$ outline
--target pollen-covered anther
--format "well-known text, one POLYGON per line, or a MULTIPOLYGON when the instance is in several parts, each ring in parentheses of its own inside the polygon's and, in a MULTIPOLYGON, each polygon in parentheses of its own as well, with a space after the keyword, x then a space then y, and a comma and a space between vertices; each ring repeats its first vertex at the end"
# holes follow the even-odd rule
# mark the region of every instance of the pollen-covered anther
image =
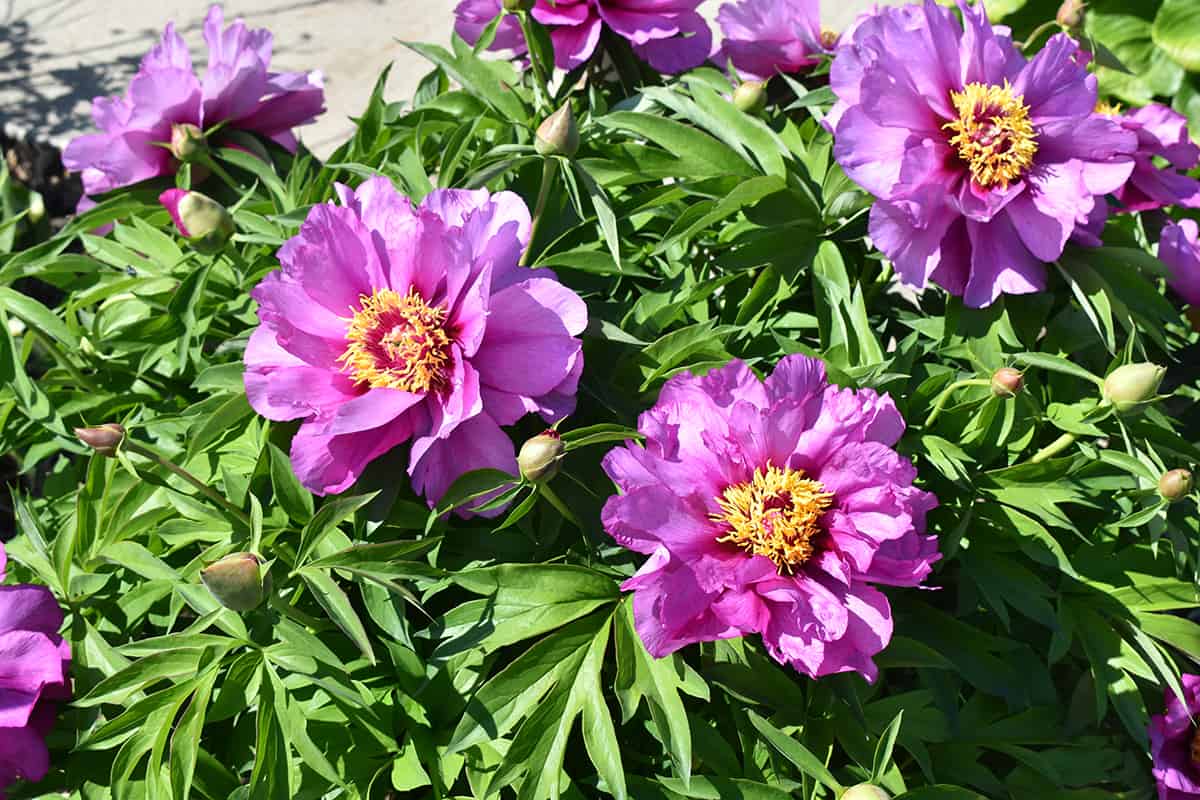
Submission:
POLYGON ((717 541, 734 543, 749 553, 766 557, 775 563, 781 573, 790 573, 811 559, 815 549, 813 540, 820 534, 820 519, 833 502, 833 494, 826 491, 820 482, 805 477, 802 470, 781 468, 768 464, 765 469, 757 469, 750 481, 728 487, 717 500, 722 513, 712 515, 714 520, 728 524, 728 531, 717 541))
POLYGON ((1007 189, 1009 184, 1022 178, 1034 164, 1033 159, 1038 149, 1037 134, 1029 117, 1029 108, 1023 102, 1023 95, 1014 95, 1007 80, 1003 85, 967 84, 962 92, 951 92, 951 100, 959 116, 942 127, 954 133, 949 142, 957 151, 960 158, 969 168, 975 183, 982 187, 1007 189))
POLYGON ((388 288, 360 298, 360 307, 352 316, 346 335, 347 348, 339 359, 356 383, 375 388, 388 388, 417 393, 433 392, 447 384, 451 341, 444 328, 447 317, 447 309, 428 305, 414 288, 404 295, 388 288))

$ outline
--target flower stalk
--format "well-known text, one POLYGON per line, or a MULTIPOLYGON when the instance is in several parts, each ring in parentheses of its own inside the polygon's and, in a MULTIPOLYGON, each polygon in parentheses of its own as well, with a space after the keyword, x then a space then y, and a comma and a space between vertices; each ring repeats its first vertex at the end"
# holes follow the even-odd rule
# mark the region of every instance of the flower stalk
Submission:
POLYGON ((251 520, 247 513, 235 505, 209 485, 185 469, 148 447, 134 441, 127 437, 122 444, 122 450, 139 455, 166 469, 176 475, 234 516, 247 527, 251 527, 251 520))

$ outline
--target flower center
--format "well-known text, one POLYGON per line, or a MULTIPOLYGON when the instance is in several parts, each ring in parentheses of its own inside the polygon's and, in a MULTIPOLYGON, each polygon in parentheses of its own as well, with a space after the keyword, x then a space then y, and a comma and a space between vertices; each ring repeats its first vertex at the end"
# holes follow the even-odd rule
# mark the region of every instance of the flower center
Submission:
POLYGON ((832 50, 838 43, 841 34, 827 28, 822 28, 820 35, 820 45, 827 50, 832 50))
POLYGON ((447 313, 443 308, 429 306, 414 288, 406 296, 388 289, 381 289, 360 298, 361 308, 354 313, 346 334, 347 348, 339 359, 358 384, 365 384, 373 388, 388 388, 417 393, 428 392, 444 385, 450 358, 450 339, 444 329, 447 313))
POLYGON ((757 469, 751 481, 728 487, 717 501, 723 513, 712 515, 715 521, 727 523, 729 530, 717 541, 732 542, 752 554, 765 556, 775 563, 781 573, 790 573, 808 561, 814 553, 813 539, 819 532, 819 519, 832 503, 833 494, 825 491, 820 482, 805 478, 802 470, 782 469, 768 464, 765 470, 757 469))
POLYGON ((968 166, 975 182, 985 188, 999 186, 1006 190, 1009 183, 1020 178, 1033 164, 1033 158, 1037 151, 1037 134, 1029 118, 1029 109, 1023 102, 1023 96, 1013 94, 1010 86, 1006 80, 1003 86, 970 83, 960 92, 951 92, 951 100, 960 117, 942 126, 955 134, 948 140, 957 150, 959 156, 968 166))
POLYGON ((1098 101, 1095 109, 1095 113, 1106 116, 1116 116, 1120 115, 1122 110, 1120 103, 1111 103, 1107 101, 1098 101))

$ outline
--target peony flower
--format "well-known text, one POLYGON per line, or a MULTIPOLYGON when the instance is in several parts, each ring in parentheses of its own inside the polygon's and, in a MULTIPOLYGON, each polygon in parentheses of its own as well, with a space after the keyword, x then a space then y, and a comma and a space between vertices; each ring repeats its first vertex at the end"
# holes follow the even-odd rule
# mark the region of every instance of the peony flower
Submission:
POLYGON ((1181 675, 1185 702, 1181 702, 1169 688, 1165 693, 1166 712, 1151 718, 1149 730, 1154 777, 1157 785, 1159 800, 1187 800, 1200 797, 1200 735, 1193 717, 1200 713, 1200 675, 1181 675))
POLYGON ((1165 226, 1160 234, 1158 257, 1170 269, 1169 284, 1179 296, 1190 305, 1200 307, 1200 237, 1197 222, 1191 219, 1185 219, 1176 223, 1172 222, 1165 226))
POLYGON ((240 19, 223 30, 223 11, 216 4, 209 9, 203 28, 209 51, 208 64, 204 79, 197 78, 184 40, 169 23, 159 44, 145 56, 124 97, 97 97, 93 103, 93 120, 102 133, 79 136, 68 144, 62 159, 68 170, 80 171, 86 195, 95 195, 176 171, 179 163, 169 146, 173 143, 191 153, 200 145, 193 138, 180 133, 223 126, 223 130, 249 131, 271 139, 293 152, 298 144, 291 128, 313 121, 324 109, 321 73, 269 72, 273 36, 264 29, 248 30, 240 19))
POLYGON ((829 122, 835 133, 835 157, 850 177, 880 199, 871 210, 869 231, 874 244, 891 259, 901 280, 920 289, 932 280, 973 307, 988 306, 1001 295, 1042 291, 1046 284, 1046 263, 1058 258, 1077 225, 1089 218, 1100 196, 1119 189, 1131 175, 1137 136, 1096 112, 1096 78, 1088 73, 1079 46, 1065 34, 1055 35, 1032 60, 1025 60, 1005 29, 990 26, 982 5, 959 4, 966 27, 958 23, 953 11, 927 0, 924 6, 882 10, 860 21, 841 41, 831 70, 831 86, 839 98, 829 122))
POLYGON ((759 633, 772 657, 812 677, 855 670, 873 681, 878 671, 871 658, 889 644, 893 627, 888 600, 874 585, 918 586, 940 557, 936 537, 924 535, 926 512, 936 506, 936 497, 913 487, 916 468, 892 448, 906 426, 890 397, 867 390, 840 389, 828 383, 822 361, 790 355, 763 382, 738 360, 700 377, 682 373, 666 383, 655 406, 638 420, 645 447, 629 443, 608 453, 602 465, 623 493, 608 500, 601 514, 606 531, 621 545, 650 557, 623 588, 634 591, 635 625, 649 652, 659 658, 689 644, 759 633))
POLYGON ((415 488, 433 503, 464 472, 486 467, 517 473, 513 443, 501 429, 532 411, 553 422, 572 412, 583 361, 579 336, 587 323, 586 305, 548 270, 519 268, 518 260, 530 237, 530 215, 520 196, 507 192, 443 190, 430 193, 416 211, 386 178, 376 176, 354 191, 339 185, 340 204, 315 205, 297 235, 279 249, 280 270, 269 274, 253 292, 261 323, 250 338, 245 356, 245 385, 251 405, 268 420, 303 420, 291 448, 292 465, 303 485, 318 494, 343 492, 372 460, 411 439, 409 470, 415 488))
MULTIPOLYGON (((707 21, 696 11, 702 0, 538 0, 531 13, 536 20, 549 28, 554 47, 556 66, 569 71, 586 62, 596 50, 604 26, 628 40, 637 54, 659 72, 674 74, 699 65, 709 57, 712 45, 712 34, 707 21)), ((471 44, 477 42, 482 31, 502 10, 501 0, 461 0, 456 9, 456 32, 471 44)), ((516 18, 509 17, 501 21, 491 49, 510 51, 516 55, 525 54, 526 47, 516 18)))
MULTIPOLYGON (((4 789, 18 780, 38 781, 44 778, 49 768, 49 753, 43 740, 53 726, 56 702, 69 698, 69 677, 70 647, 57 633, 63 622, 63 615, 52 594, 44 587, 28 585, 0 586, 0 800, 4 798, 4 789)), ((0 582, 5 578, 7 561, 4 547, 0 543, 0 582)))
POLYGON ((831 51, 832 37, 822 35, 819 18, 819 0, 740 0, 723 4, 716 15, 723 35, 723 44, 714 59, 721 65, 730 60, 742 76, 765 80, 779 73, 796 73, 819 62, 821 56, 831 51))
POLYGON ((1138 146, 1135 156, 1135 168, 1127 183, 1114 192, 1122 211, 1142 211, 1177 205, 1195 208, 1200 207, 1200 182, 1180 173, 1200 165, 1200 148, 1189 138, 1187 118, 1161 104, 1153 104, 1122 114, 1102 103, 1099 111, 1106 113, 1137 137, 1138 146), (1168 165, 1160 169, 1154 162, 1155 157, 1163 159, 1168 165))

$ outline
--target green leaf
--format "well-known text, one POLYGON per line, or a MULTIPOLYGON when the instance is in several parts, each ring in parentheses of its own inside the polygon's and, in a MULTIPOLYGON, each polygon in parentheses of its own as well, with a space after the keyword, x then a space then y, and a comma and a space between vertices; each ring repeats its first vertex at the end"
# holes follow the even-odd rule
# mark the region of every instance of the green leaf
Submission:
POLYGON ((308 586, 316 599, 332 620, 359 649, 371 663, 375 663, 375 657, 370 640, 362 623, 345 593, 329 573, 321 570, 306 567, 299 570, 299 574, 308 586))
POLYGON ((887 773, 891 764, 894 747, 899 734, 903 718, 903 709, 901 709, 891 721, 878 742, 872 764, 871 781, 877 783, 881 781, 887 773))
POLYGON ((302 567, 308 562, 309 556, 321 541, 331 532, 377 496, 378 491, 369 494, 335 498, 325 502, 301 532, 295 563, 297 567, 302 567))
POLYGON ((731 175, 750 177, 754 175, 753 168, 730 147, 714 138, 683 123, 644 113, 627 111, 618 111, 596 118, 595 123, 610 129, 627 131, 646 138, 664 148, 680 160, 679 171, 688 173, 692 177, 723 177, 731 175))
POLYGON ((1164 50, 1177 62, 1190 71, 1200 71, 1200 6, 1192 0, 1164 0, 1154 20, 1152 34, 1155 43, 1164 50))
POLYGON ((819 758, 798 741, 784 733, 753 711, 747 709, 746 714, 752 724, 772 747, 800 770, 804 774, 838 794, 844 789, 819 758))

